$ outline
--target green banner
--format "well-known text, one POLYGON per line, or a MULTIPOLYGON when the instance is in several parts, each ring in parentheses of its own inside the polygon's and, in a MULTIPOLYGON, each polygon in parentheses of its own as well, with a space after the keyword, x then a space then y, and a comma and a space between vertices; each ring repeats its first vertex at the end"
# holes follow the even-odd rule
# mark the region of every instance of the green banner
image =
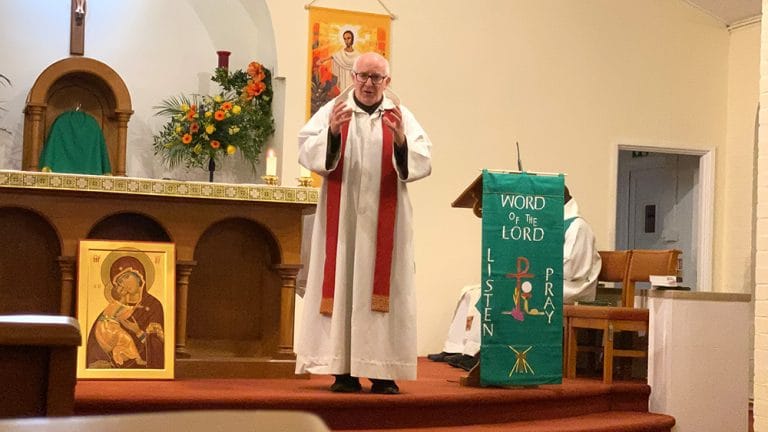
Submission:
POLYGON ((481 386, 557 384, 562 383, 562 295, 564 179, 562 175, 536 175, 524 173, 495 173, 483 170, 482 230, 482 296, 477 305, 481 319, 481 386))

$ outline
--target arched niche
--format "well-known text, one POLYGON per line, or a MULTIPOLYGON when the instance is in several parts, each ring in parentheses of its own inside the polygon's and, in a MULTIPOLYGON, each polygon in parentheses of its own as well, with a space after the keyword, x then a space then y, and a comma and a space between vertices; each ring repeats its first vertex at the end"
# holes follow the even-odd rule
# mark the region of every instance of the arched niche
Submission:
POLYGON ((61 113, 76 109, 86 112, 94 117, 100 125, 105 139, 113 175, 124 176, 126 172, 125 164, 128 120, 133 113, 129 92, 124 82, 114 70, 102 62, 87 57, 70 57, 52 64, 41 73, 29 92, 24 112, 23 156, 22 170, 39 171, 38 162, 46 138, 52 124, 61 113))
POLYGON ((0 314, 23 314, 27 313, 48 314, 68 313, 61 310, 62 288, 58 259, 61 254, 61 244, 58 233, 46 218, 37 213, 24 208, 12 207, 0 207, 0 236, 3 240, 3 246, 0 250, 0 314))
POLYGON ((189 290, 187 310, 187 347, 193 357, 269 357, 275 354, 278 348, 278 328, 280 321, 280 300, 281 280, 273 265, 280 263, 280 253, 277 241, 266 228, 251 220, 243 218, 232 218, 217 222, 209 227, 198 240, 195 250, 194 258, 197 264, 189 279, 189 290))
POLYGON ((138 213, 126 212, 111 215, 103 219, 94 225, 89 232, 87 238, 97 240, 134 241, 165 242, 171 242, 172 240, 164 227, 158 222, 152 218, 138 213))

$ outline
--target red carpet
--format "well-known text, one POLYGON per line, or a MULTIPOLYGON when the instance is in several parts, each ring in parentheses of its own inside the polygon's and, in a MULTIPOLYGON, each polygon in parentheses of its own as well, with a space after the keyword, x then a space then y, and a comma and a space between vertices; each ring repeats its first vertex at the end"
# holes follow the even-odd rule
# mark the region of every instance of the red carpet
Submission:
POLYGON ((334 379, 327 376, 314 376, 310 379, 182 379, 170 381, 79 381, 76 388, 75 414, 115 413, 195 409, 285 409, 309 411, 319 414, 333 430, 409 429, 413 431, 460 430, 561 431, 669 431, 674 424, 673 417, 646 413, 650 389, 645 383, 619 383, 604 385, 600 381, 587 379, 564 380, 563 385, 550 385, 533 388, 473 388, 459 386, 458 381, 465 372, 445 364, 419 359, 419 380, 398 382, 401 395, 378 395, 369 393, 369 383, 364 380, 364 393, 348 395, 331 393, 328 388, 334 379))

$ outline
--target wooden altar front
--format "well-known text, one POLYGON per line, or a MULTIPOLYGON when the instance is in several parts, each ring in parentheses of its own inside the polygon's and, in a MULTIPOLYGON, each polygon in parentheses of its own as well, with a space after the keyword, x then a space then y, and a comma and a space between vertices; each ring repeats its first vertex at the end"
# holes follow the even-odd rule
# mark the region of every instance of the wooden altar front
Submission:
POLYGON ((296 276, 301 266, 300 256, 302 216, 315 210, 318 189, 259 185, 242 185, 14 171, 0 171, 0 236, 6 245, 0 252, 0 313, 50 313, 74 316, 77 281, 76 256, 79 239, 162 241, 175 242, 177 255, 176 354, 176 377, 294 377, 295 356, 293 348, 294 297, 296 276))

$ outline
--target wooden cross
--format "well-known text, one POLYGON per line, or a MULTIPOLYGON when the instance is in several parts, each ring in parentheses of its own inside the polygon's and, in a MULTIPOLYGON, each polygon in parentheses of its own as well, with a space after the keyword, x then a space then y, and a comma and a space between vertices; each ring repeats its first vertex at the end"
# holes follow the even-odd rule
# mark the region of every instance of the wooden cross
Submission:
POLYGON ((86 11, 86 0, 71 0, 71 18, 70 41, 70 54, 83 56, 84 52, 85 17, 86 11))

